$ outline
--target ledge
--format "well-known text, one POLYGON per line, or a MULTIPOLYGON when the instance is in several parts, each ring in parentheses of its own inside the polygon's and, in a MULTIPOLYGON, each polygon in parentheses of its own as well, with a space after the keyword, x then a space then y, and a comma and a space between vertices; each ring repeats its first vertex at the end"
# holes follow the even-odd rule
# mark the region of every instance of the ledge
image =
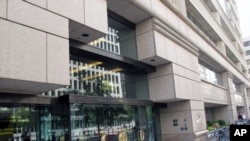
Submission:
POLYGON ((199 131, 194 133, 194 136, 197 137, 203 136, 203 135, 208 133, 210 131, 206 130, 202 130, 204 131, 199 131))
POLYGON ((156 71, 156 67, 155 67, 139 61, 123 56, 109 52, 102 49, 77 42, 78 41, 72 41, 71 39, 70 44, 70 54, 79 58, 86 58, 95 60, 103 62, 103 63, 107 68, 114 67, 118 67, 122 68, 124 72, 128 72, 135 73, 143 74, 147 73, 154 72, 156 71))

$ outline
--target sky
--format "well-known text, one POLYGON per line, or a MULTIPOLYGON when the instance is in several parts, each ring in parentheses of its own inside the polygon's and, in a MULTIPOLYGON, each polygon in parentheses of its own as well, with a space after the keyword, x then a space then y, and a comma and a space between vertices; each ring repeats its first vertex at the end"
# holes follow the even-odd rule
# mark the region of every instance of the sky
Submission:
POLYGON ((235 0, 237 4, 238 9, 237 7, 238 14, 240 21, 240 26, 242 34, 242 37, 246 37, 250 36, 250 0, 235 0))

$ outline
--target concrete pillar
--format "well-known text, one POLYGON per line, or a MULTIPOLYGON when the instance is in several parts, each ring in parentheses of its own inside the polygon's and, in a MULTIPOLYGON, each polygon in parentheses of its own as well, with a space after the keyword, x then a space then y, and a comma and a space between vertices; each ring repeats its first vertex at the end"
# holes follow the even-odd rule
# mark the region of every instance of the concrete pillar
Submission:
POLYGON ((206 121, 204 109, 204 104, 202 101, 192 100, 187 100, 185 101, 171 102, 167 104, 167 108, 161 108, 160 111, 160 119, 162 136, 162 140, 165 141, 165 140, 172 141, 183 141, 183 140, 187 141, 206 140, 206 134, 209 130, 206 130, 206 121))
POLYGON ((222 78, 224 86, 227 88, 228 94, 227 92, 228 96, 228 102, 227 111, 227 115, 223 115, 226 116, 223 118, 227 120, 225 121, 230 124, 235 122, 236 119, 237 121, 237 115, 238 115, 237 113, 235 99, 234 93, 235 93, 233 89, 233 75, 229 72, 225 72, 223 73, 222 74, 222 78))
POLYGON ((232 41, 234 48, 238 49, 236 50, 239 51, 239 47, 237 41, 233 40, 232 41))
POLYGON ((237 64, 236 65, 239 70, 242 71, 242 66, 240 61, 235 63, 237 64))
POLYGON ((176 0, 174 1, 176 6, 180 12, 181 13, 185 16, 187 16, 186 9, 186 5, 185 0, 176 0))
POLYGON ((249 118, 250 117, 249 114, 249 106, 247 94, 246 85, 242 84, 240 86, 240 91, 243 96, 244 103, 243 112, 246 116, 246 118, 249 118))
POLYGON ((250 88, 246 88, 246 91, 247 97, 250 97, 250 88))
POLYGON ((226 50, 225 43, 222 41, 217 41, 216 43, 218 48, 222 54, 226 56, 226 50))
POLYGON ((212 14, 216 20, 219 25, 221 25, 221 23, 220 14, 216 11, 214 12, 212 12, 212 14))

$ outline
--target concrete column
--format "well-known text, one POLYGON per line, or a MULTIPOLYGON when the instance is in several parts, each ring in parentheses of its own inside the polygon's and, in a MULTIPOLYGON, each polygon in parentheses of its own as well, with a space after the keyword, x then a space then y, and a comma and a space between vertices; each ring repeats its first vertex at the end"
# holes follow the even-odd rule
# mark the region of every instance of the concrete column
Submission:
POLYGON ((228 96, 228 100, 229 102, 227 108, 227 115, 224 115, 224 119, 226 119, 226 122, 230 124, 235 122, 236 119, 237 121, 237 114, 238 116, 236 106, 234 93, 233 86, 233 75, 229 72, 225 72, 222 74, 222 78, 224 86, 227 88, 228 94, 227 92, 228 96))
POLYGON ((2 18, 6 18, 7 16, 7 0, 1 0, 0 3, 0 17, 2 18))
POLYGON ((185 0, 176 0, 174 1, 176 6, 180 12, 181 13, 186 16, 187 16, 186 9, 186 5, 185 0))
POLYGON ((246 91, 247 97, 250 97, 250 88, 247 88, 246 91))
POLYGON ((240 60, 239 62, 236 62, 236 65, 239 70, 242 71, 242 68, 240 60))
POLYGON ((204 104, 202 101, 190 100, 186 100, 188 101, 184 101, 172 102, 168 103, 167 108, 164 108, 160 109, 160 120, 161 124, 162 140, 165 141, 165 140, 172 141, 184 141, 182 140, 191 141, 202 140, 206 140, 206 134, 209 130, 206 130, 206 121, 204 109, 204 104))
POLYGON ((233 40, 232 41, 234 48, 238 49, 236 50, 239 51, 239 49, 237 41, 233 40))
POLYGON ((217 12, 212 12, 212 14, 218 23, 220 25, 221 25, 221 21, 219 13, 216 11, 217 12))
POLYGON ((217 46, 222 54, 226 56, 226 52, 225 43, 222 41, 218 41, 216 42, 217 46))
POLYGON ((250 117, 249 114, 249 106, 247 94, 246 86, 243 84, 241 84, 240 87, 240 91, 243 96, 244 103, 243 112, 246 116, 246 118, 249 118, 250 117))

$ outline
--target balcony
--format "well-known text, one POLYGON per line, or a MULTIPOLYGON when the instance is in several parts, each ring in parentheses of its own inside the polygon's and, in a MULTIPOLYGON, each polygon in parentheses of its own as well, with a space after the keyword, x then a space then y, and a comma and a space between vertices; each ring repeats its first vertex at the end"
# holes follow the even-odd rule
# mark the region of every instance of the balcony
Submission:
POLYGON ((226 89, 222 87, 211 83, 204 80, 202 80, 201 87, 202 92, 201 90, 201 92, 204 99, 204 102, 208 103, 221 104, 228 104, 228 98, 227 91, 226 89))

